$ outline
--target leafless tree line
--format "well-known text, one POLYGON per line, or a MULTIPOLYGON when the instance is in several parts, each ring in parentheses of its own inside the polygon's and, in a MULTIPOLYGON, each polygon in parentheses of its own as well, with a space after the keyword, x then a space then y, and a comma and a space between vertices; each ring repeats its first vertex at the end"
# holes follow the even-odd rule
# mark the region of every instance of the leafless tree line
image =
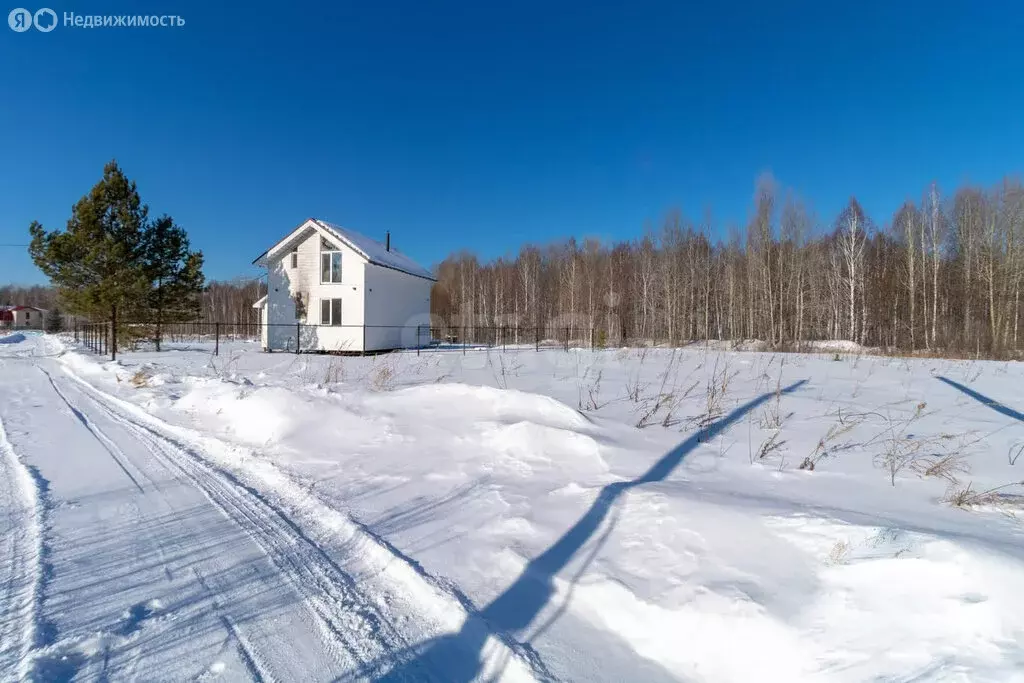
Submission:
MULTIPOLYGON (((229 324, 258 324, 258 313, 252 306, 266 291, 265 283, 261 280, 240 278, 232 281, 213 281, 208 284, 201 297, 201 319, 229 324)), ((8 285, 0 287, 0 305, 27 305, 50 310, 60 304, 55 289, 45 286, 23 286, 8 285)))
POLYGON ((258 311, 252 308, 253 304, 266 293, 266 282, 261 279, 239 279, 230 281, 213 281, 209 283, 202 296, 201 305, 201 315, 203 320, 231 324, 258 324, 259 320, 258 311))
POLYGON ((37 285, 31 286, 3 285, 0 289, 0 306, 12 306, 19 305, 30 306, 50 311, 54 306, 57 293, 51 287, 37 285))
POLYGON ((721 240, 709 216, 696 223, 677 212, 669 213, 660 229, 631 242, 610 244, 572 239, 543 247, 524 245, 516 256, 482 263, 470 253, 455 253, 439 266, 431 311, 451 325, 529 327, 558 325, 577 337, 594 329, 599 343, 684 343, 700 339, 762 340, 777 348, 796 347, 813 340, 842 339, 897 351, 1013 356, 1019 348, 1020 292, 1024 268, 1024 190, 1019 181, 1007 179, 990 190, 966 185, 947 197, 933 184, 918 202, 906 201, 883 227, 876 226, 853 197, 831 225, 822 225, 800 200, 779 190, 770 176, 759 178, 747 229, 729 228, 721 240))

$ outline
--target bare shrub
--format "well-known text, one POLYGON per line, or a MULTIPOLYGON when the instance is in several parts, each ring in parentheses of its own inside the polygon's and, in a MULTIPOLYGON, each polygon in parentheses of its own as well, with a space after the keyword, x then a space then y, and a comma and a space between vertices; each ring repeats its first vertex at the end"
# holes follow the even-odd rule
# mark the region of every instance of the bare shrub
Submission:
POLYGON ((883 442, 885 451, 876 456, 876 464, 886 470, 889 475, 891 485, 895 487, 895 478, 900 472, 909 467, 921 456, 921 450, 924 446, 924 441, 907 435, 908 428, 913 423, 914 418, 902 421, 894 420, 887 415, 887 425, 883 442))
POLYGON ((149 386, 149 381, 151 376, 145 368, 141 368, 132 375, 130 382, 135 388, 141 388, 149 386))
POLYGON ((953 485, 948 490, 944 501, 955 507, 965 508, 983 505, 998 505, 1004 502, 1004 495, 1001 491, 1013 487, 1024 486, 1024 481, 1008 483, 982 491, 973 490, 973 482, 968 483, 965 487, 953 485))
POLYGON ((780 429, 785 418, 782 413, 781 406, 782 387, 781 383, 782 375, 782 369, 781 367, 777 378, 772 400, 762 414, 761 427, 767 429, 780 429))
POLYGON ((719 370, 719 363, 720 357, 716 357, 715 364, 706 386, 705 411, 697 418, 698 426, 703 429, 720 418, 723 413, 723 402, 729 388, 732 379, 737 375, 739 371, 731 372, 728 360, 724 363, 723 367, 719 370))
POLYGON ((1010 448, 1008 452, 1008 459, 1009 465, 1014 466, 1024 450, 1024 444, 1020 444, 1014 443, 1010 448))
POLYGON ((345 381, 346 371, 345 365, 341 358, 332 356, 324 371, 320 384, 320 388, 345 381))
MULTIPOLYGON (((579 403, 580 410, 593 411, 598 410, 607 403, 600 400, 602 377, 603 379, 603 369, 599 369, 594 375, 593 380, 589 383, 578 385, 579 403)), ((587 368, 582 379, 586 380, 591 368, 587 368)))
POLYGON ((640 402, 642 394, 648 386, 640 381, 647 354, 647 348, 645 347, 640 350, 638 357, 638 362, 635 373, 626 378, 626 390, 628 399, 636 403, 640 402))
POLYGON ((841 540, 836 542, 830 550, 827 562, 831 565, 845 564, 852 546, 845 540, 841 540))
POLYGON ((393 389, 397 378, 397 374, 393 366, 389 364, 382 364, 372 369, 369 376, 370 386, 377 391, 388 391, 393 389))
POLYGON ((627 396, 633 402, 639 403, 644 390, 646 389, 647 385, 640 382, 639 373, 633 377, 627 378, 626 386, 627 396))
POLYGON ((661 421, 664 427, 672 423, 674 411, 678 401, 675 388, 678 371, 677 364, 677 349, 673 348, 667 364, 660 377, 661 381, 656 396, 643 399, 638 409, 640 416, 636 426, 641 428, 654 424, 656 415, 665 407, 667 411, 661 421), (671 387, 669 382, 670 376, 672 378, 671 387))
MULTIPOLYGON (((635 426, 642 428, 653 424, 655 415, 664 407, 672 404, 675 396, 671 393, 658 394, 655 399, 646 401, 641 412, 641 416, 635 426)), ((663 424, 670 419, 672 412, 671 407, 662 422, 663 424)))
POLYGON ((662 426, 669 427, 677 424, 680 420, 675 417, 676 411, 681 403, 700 385, 698 380, 679 392, 673 392, 671 400, 667 405, 667 409, 662 420, 662 426))
POLYGON ((780 449, 784 445, 788 442, 780 439, 780 432, 775 432, 762 442, 757 453, 757 459, 762 460, 780 449))
POLYGON ((496 368, 492 358, 490 350, 487 350, 487 360, 488 364, 491 369, 497 386, 504 390, 508 389, 508 377, 513 376, 518 377, 522 364, 517 358, 506 360, 504 354, 497 354, 497 359, 498 363, 496 368))
POLYGON ((878 417, 884 421, 886 426, 880 433, 865 442, 865 447, 880 442, 885 449, 875 457, 875 464, 888 472, 891 485, 895 486, 895 478, 900 472, 909 469, 921 474, 929 470, 935 476, 951 477, 960 467, 962 471, 962 462, 958 454, 950 459, 946 459, 950 452, 950 443, 956 437, 946 434, 930 437, 919 437, 909 432, 910 427, 922 417, 927 406, 926 402, 921 402, 916 405, 912 416, 897 420, 887 413, 869 412, 858 415, 863 417, 872 416, 878 417))
POLYGON ((812 453, 805 457, 798 469, 814 471, 818 463, 832 453, 835 448, 833 444, 842 436, 846 434, 863 422, 863 419, 857 420, 844 420, 841 409, 838 413, 838 421, 829 427, 828 431, 820 439, 812 453))
POLYGON ((970 472, 969 464, 965 463, 961 453, 949 453, 944 455, 927 456, 914 463, 914 469, 926 477, 936 477, 945 479, 952 484, 958 483, 958 474, 966 474, 970 472))

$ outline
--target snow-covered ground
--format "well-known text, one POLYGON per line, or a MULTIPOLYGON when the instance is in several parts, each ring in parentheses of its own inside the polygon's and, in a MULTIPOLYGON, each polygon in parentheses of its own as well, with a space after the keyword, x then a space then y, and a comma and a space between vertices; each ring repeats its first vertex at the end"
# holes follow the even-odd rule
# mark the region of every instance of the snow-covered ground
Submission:
POLYGON ((1024 486, 1024 416, 1021 364, 845 356, 840 345, 810 356, 701 349, 404 353, 364 358, 259 353, 254 344, 226 343, 216 358, 203 343, 157 353, 127 353, 113 364, 52 336, 34 335, 0 346, 0 500, 5 528, 0 553, 0 679, 179 680, 972 681, 1024 681, 1024 486))

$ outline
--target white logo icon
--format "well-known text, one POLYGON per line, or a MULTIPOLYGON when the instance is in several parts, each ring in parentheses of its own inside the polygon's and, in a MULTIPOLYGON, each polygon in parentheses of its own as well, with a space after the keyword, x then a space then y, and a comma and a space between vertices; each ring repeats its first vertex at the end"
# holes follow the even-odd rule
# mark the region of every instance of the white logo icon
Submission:
POLYGON ((34 25, 37 30, 41 32, 46 33, 53 31, 57 24, 57 15, 55 11, 49 8, 44 8, 40 9, 34 13, 24 8, 16 8, 9 13, 8 20, 9 27, 16 32, 24 32, 29 30, 34 25))
POLYGON ((57 16, 55 11, 49 8, 42 8, 37 11, 34 16, 34 22, 36 29, 43 33, 47 33, 53 30, 57 24, 57 16))
POLYGON ((30 29, 33 23, 33 15, 29 10, 22 8, 16 8, 9 13, 8 22, 11 29, 17 32, 24 32, 30 29))

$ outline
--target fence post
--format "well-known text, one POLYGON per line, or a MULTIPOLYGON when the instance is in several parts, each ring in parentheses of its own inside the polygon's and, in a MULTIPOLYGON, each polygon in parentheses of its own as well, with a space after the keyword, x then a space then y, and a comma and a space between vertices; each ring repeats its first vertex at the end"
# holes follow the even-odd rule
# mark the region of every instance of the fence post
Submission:
POLYGON ((467 341, 465 335, 465 328, 461 328, 461 335, 463 343, 463 355, 467 354, 466 353, 466 345, 467 341))
POLYGON ((595 349, 595 331, 593 327, 591 327, 590 330, 590 349, 593 350, 595 349))
POLYGON ((116 360, 117 346, 117 335, 116 331, 117 325, 117 311, 115 306, 112 310, 111 325, 111 343, 109 349, 111 353, 112 360, 116 360))
POLYGON ((570 328, 566 327, 565 347, 565 351, 569 351, 569 344, 570 328))
POLYGON ((420 356, 420 352, 421 340, 420 342, 421 334, 421 328, 423 327, 418 325, 416 329, 417 329, 417 333, 416 346, 417 356, 420 356))
POLYGON ((215 321, 215 356, 219 356, 219 349, 220 327, 220 323, 215 321))
POLYGON ((297 356, 300 351, 300 343, 301 327, 301 323, 297 322, 296 325, 296 347, 295 352, 297 356))
POLYGON ((79 341, 79 330, 78 323, 77 319, 74 323, 74 327, 75 341, 77 344, 79 341))
POLYGON ((535 351, 539 352, 540 331, 540 327, 535 327, 535 351))

